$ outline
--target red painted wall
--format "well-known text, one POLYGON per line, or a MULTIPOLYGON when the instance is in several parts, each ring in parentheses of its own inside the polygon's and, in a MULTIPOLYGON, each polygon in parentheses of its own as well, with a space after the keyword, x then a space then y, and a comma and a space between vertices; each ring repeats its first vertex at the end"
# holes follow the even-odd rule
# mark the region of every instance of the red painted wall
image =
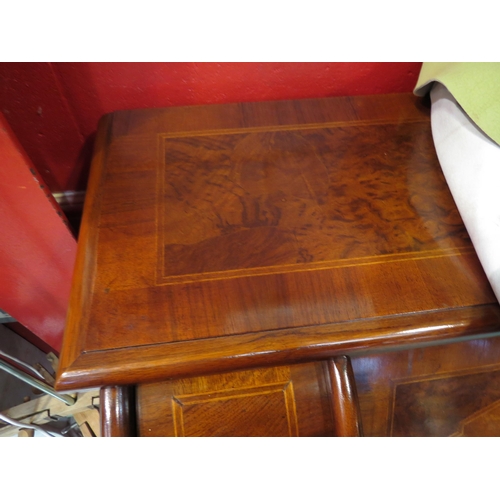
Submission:
POLYGON ((85 188, 92 143, 98 120, 103 114, 121 109, 218 103, 385 93, 410 92, 416 83, 421 63, 1 63, 0 68, 0 107, 21 143, 52 191, 77 190, 85 188))
POLYGON ((74 120, 57 75, 54 73, 52 65, 45 63, 0 63, 0 110, 4 115, 18 139, 51 191, 61 191, 74 188, 85 181, 79 177, 84 169, 84 164, 89 158, 79 159, 84 143, 84 137, 80 132, 77 124, 74 120))
POLYGON ((0 219, 0 308, 7 312, 36 335, 56 352, 60 350, 70 289, 70 284, 76 252, 76 242, 69 229, 64 223, 64 216, 58 212, 59 208, 44 185, 29 159, 17 141, 4 118, 0 113, 0 219))

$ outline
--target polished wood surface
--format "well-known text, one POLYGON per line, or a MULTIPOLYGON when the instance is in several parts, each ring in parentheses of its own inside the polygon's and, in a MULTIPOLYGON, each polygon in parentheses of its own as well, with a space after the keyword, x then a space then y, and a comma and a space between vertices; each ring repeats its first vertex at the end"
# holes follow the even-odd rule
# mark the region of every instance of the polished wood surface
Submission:
POLYGON ((100 391, 100 419, 101 435, 104 437, 130 437, 136 435, 135 413, 135 390, 133 387, 121 386, 114 386, 110 387, 103 387, 100 391))
POLYGON ((351 358, 358 394, 364 432, 366 436, 428 437, 461 436, 500 436, 500 338, 498 334, 492 337, 423 348, 356 356, 351 358))
POLYGON ((61 390, 104 385, 148 383, 175 377, 185 377, 323 359, 359 351, 437 342, 500 330, 500 309, 475 254, 442 175, 433 147, 427 106, 412 95, 378 96, 160 109, 117 112, 101 120, 80 236, 78 258, 57 386, 61 390))
POLYGON ((349 437, 359 437, 363 436, 363 431, 360 411, 354 375, 350 359, 346 356, 338 356, 327 361, 332 388, 332 405, 336 431, 336 436, 349 437))
POLYGON ((250 437, 333 436, 335 432, 331 403, 331 388, 325 363, 309 363, 300 365, 267 368, 209 376, 174 380, 142 385, 137 389, 139 436, 241 436, 250 437))
MULTIPOLYGON (((140 381, 152 381, 175 377, 186 377, 211 373, 294 362, 314 359, 319 360, 348 352, 369 351, 432 343, 441 343, 458 338, 468 339, 471 335, 480 337, 488 332, 499 331, 500 315, 497 304, 484 306, 404 315, 316 327, 282 330, 204 341, 196 341, 149 346, 138 349, 122 349, 115 351, 85 352, 75 362, 69 371, 59 375, 59 387, 76 388, 83 386, 95 387, 109 384, 111 380, 121 384, 134 384, 140 381)), ((479 276, 483 272, 478 268, 479 276)))
POLYGON ((267 368, 201 377, 173 380, 139 386, 137 392, 137 417, 140 436, 204 436, 262 436, 277 437, 308 436, 362 436, 362 428, 354 378, 349 358, 345 355, 323 362, 267 368))

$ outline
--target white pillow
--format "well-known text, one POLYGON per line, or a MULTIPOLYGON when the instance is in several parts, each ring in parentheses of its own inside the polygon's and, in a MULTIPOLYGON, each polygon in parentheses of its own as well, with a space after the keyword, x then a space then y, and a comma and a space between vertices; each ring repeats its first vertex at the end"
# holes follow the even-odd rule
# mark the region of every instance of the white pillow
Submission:
POLYGON ((500 147, 483 133, 471 120, 456 101, 446 87, 439 83, 435 83, 431 91, 431 117, 432 133, 437 155, 447 182, 482 265, 499 302, 500 300, 500 147))

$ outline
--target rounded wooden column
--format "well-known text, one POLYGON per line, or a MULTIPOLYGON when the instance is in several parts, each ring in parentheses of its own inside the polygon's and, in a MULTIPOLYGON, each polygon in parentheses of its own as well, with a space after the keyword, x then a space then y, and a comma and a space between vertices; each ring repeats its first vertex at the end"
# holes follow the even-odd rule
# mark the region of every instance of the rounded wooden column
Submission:
POLYGON ((104 437, 131 437, 136 435, 135 426, 135 406, 134 387, 124 386, 101 387, 100 394, 100 403, 101 435, 104 437))
POLYGON ((334 416, 336 432, 336 436, 355 437, 363 436, 362 424, 354 376, 350 359, 346 356, 339 356, 328 360, 328 366, 332 387, 332 405, 334 416))

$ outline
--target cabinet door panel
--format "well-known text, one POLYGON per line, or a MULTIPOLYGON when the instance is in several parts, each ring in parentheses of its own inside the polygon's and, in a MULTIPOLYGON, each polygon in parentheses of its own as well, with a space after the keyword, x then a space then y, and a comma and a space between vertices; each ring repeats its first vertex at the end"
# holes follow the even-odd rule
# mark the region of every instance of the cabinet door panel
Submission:
POLYGON ((500 337, 491 338, 404 351, 390 352, 352 358, 365 436, 500 436, 500 337))

